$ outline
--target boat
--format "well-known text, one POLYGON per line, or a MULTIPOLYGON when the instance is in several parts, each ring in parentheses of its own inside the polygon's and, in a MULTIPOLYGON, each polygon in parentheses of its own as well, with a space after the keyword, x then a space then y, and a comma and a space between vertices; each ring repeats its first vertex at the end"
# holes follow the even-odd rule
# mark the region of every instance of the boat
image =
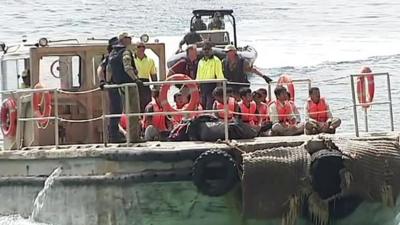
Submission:
MULTIPOLYGON (((238 46, 236 24, 236 20, 233 14, 233 10, 227 9, 222 9, 220 10, 192 10, 193 15, 190 22, 191 31, 193 31, 197 33, 201 36, 203 40, 208 40, 214 44, 213 50, 214 54, 220 58, 221 60, 225 58, 225 53, 223 50, 225 46, 229 45, 233 45, 237 48, 237 52, 239 56, 246 59, 252 66, 257 58, 257 53, 256 49, 248 45, 244 46, 238 46), (196 16, 200 16, 203 19, 209 19, 213 17, 216 13, 220 14, 222 18, 227 18, 227 20, 232 22, 232 35, 227 29, 215 30, 200 30, 194 31, 192 24, 194 23, 196 16)), ((180 59, 186 56, 185 52, 179 52, 168 59, 167 63, 168 69, 172 66, 180 59)), ((202 53, 201 48, 198 48, 199 57, 202 58, 202 53)))
MULTIPOLYGON (((362 214, 361 208, 372 207, 375 213, 387 212, 398 213, 397 200, 400 190, 400 156, 399 133, 391 132, 386 133, 305 135, 292 137, 260 137, 242 140, 231 140, 228 132, 221 141, 213 142, 198 141, 164 142, 157 141, 130 143, 112 144, 107 142, 107 119, 112 116, 106 110, 108 102, 105 92, 99 89, 95 71, 106 50, 106 42, 55 41, 42 38, 38 43, 30 44, 24 43, 13 46, 1 45, 2 115, 3 147, 0 155, 0 215, 18 214, 24 217, 30 217, 36 221, 60 225, 106 225, 123 224, 156 225, 249 224, 324 224, 351 221, 362 214), (31 81, 30 88, 20 89, 17 75, 29 69, 31 81), (34 204, 34 200, 39 193, 41 204, 34 204)), ((172 84, 165 80, 165 47, 163 43, 147 43, 147 47, 159 55, 160 81, 155 84, 172 84)), ((382 219, 378 222, 361 215, 362 224, 383 224, 382 219)), ((122 84, 122 88, 135 88, 137 84, 122 84)), ((127 117, 139 116, 137 111, 127 117)), ((138 95, 127 96, 138 100, 138 95)))

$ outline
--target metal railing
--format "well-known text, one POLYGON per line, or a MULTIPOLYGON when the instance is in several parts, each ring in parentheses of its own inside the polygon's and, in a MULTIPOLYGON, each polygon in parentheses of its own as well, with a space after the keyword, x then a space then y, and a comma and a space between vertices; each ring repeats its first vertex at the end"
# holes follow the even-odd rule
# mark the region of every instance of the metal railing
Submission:
MULTIPOLYGON (((224 134, 225 141, 229 141, 228 122, 228 112, 229 114, 228 104, 224 104, 224 109, 218 110, 205 110, 187 111, 165 112, 137 113, 113 114, 106 114, 107 111, 105 99, 107 99, 106 90, 101 93, 103 98, 102 103, 102 115, 97 118, 82 120, 68 120, 68 122, 88 122, 102 119, 103 139, 103 143, 106 147, 108 143, 108 138, 107 119, 111 118, 120 117, 123 115, 127 115, 127 144, 130 143, 129 117, 135 116, 168 115, 180 115, 189 113, 217 113, 224 112, 224 134)), ((65 121, 59 114, 58 109, 59 93, 65 93, 66 91, 56 88, 41 88, 39 89, 22 89, 11 91, 2 91, 1 94, 12 94, 10 95, 41 93, 48 92, 53 94, 54 104, 56 106, 54 110, 54 116, 42 117, 39 118, 35 117, 28 117, 20 118, 18 115, 17 123, 16 146, 17 150, 21 149, 21 135, 22 131, 20 122, 35 121, 44 120, 42 119, 54 120, 54 143, 56 149, 60 147, 59 138, 59 121, 65 121)), ((194 83, 198 84, 205 83, 222 83, 224 102, 227 102, 227 80, 185 80, 183 81, 166 81, 148 82, 144 83, 145 86, 171 84, 169 85, 182 84, 187 84, 194 83)), ((128 92, 128 88, 137 85, 134 83, 104 85, 104 89, 115 88, 124 88, 126 94, 128 92)), ((125 95, 125 111, 129 111, 130 98, 133 96, 125 95)), ((82 92, 68 92, 68 94, 88 94, 87 90, 82 92)), ((20 99, 17 99, 18 109, 22 108, 22 103, 20 99)), ((88 92, 92 92, 100 90, 100 88, 96 88, 88 92)), ((140 97, 136 96, 138 102, 140 97)))
MULTIPOLYGON (((388 101, 373 102, 367 103, 370 105, 386 105, 386 103, 389 107, 389 113, 390 119, 391 131, 394 131, 394 123, 393 114, 392 101, 391 90, 390 77, 389 73, 370 73, 366 74, 351 74, 350 77, 352 95, 353 107, 354 120, 355 130, 356 136, 359 137, 359 129, 358 118, 357 107, 364 106, 363 104, 357 104, 356 101, 356 92, 354 82, 354 78, 356 78, 367 75, 371 75, 375 77, 380 76, 386 76, 387 88, 387 95, 388 101)), ((364 111, 365 129, 366 132, 369 132, 368 121, 368 113, 367 108, 364 107, 364 111)))

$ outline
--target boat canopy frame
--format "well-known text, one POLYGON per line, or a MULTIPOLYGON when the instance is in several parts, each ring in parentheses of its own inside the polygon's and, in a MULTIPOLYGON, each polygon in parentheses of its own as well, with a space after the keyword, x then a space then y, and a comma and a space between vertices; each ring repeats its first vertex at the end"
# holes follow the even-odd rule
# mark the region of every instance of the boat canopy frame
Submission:
POLYGON ((207 16, 211 17, 217 12, 221 14, 221 16, 229 16, 232 20, 232 21, 234 40, 233 44, 237 49, 237 37, 236 24, 236 20, 233 14, 233 10, 231 9, 225 9, 213 10, 197 9, 199 10, 194 10, 192 11, 193 15, 190 21, 190 28, 191 26, 192 25, 197 15, 201 16, 207 16))

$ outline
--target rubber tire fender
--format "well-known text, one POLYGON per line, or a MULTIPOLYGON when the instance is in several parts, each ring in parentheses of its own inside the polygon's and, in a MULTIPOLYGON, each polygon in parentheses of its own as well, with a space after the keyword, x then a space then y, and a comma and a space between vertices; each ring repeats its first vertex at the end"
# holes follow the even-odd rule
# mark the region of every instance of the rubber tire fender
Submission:
POLYGON ((234 159, 231 155, 224 151, 220 150, 209 150, 202 153, 195 161, 193 165, 192 174, 192 179, 194 184, 198 189, 202 193, 208 196, 221 196, 232 190, 239 181, 238 170, 236 163, 234 159), (209 183, 211 177, 213 183, 209 183))

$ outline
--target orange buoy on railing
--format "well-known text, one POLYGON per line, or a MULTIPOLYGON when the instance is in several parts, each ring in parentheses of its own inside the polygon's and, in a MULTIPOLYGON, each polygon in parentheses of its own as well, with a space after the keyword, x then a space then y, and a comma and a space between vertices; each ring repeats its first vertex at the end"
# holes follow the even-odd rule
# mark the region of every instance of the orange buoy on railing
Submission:
MULTIPOLYGON (((190 102, 187 104, 181 109, 179 111, 190 111, 196 110, 198 105, 199 105, 200 97, 198 87, 199 86, 195 83, 190 83, 188 84, 184 84, 184 86, 188 87, 190 91, 190 102)), ((163 111, 174 112, 178 111, 177 109, 171 106, 171 105, 168 101, 168 92, 171 86, 171 84, 164 84, 161 86, 160 95, 160 101, 163 111)), ((182 74, 175 74, 167 78, 167 81, 177 81, 188 80, 192 80, 189 76, 182 74)))
POLYGON ((365 108, 369 108, 373 101, 375 90, 374 76, 372 74, 372 70, 368 67, 364 67, 361 72, 360 76, 357 77, 357 94, 358 100, 362 107, 365 108))
POLYGON ((9 97, 2 102, 1 113, 1 128, 2 132, 5 137, 11 137, 15 136, 16 132, 17 122, 17 108, 16 103, 14 99, 9 97))
MULTIPOLYGON (((37 92, 33 93, 32 98, 32 106, 35 118, 40 118, 42 119, 36 121, 39 127, 44 128, 48 125, 49 119, 45 117, 49 117, 51 115, 52 107, 52 99, 51 95, 49 91, 46 91, 42 92, 37 92)), ((44 87, 39 83, 34 86, 35 89, 39 89, 44 87)))
POLYGON ((295 88, 292 80, 289 75, 285 74, 284 74, 280 76, 277 82, 277 85, 281 85, 281 86, 285 87, 290 94, 290 100, 294 102, 295 96, 295 88))

